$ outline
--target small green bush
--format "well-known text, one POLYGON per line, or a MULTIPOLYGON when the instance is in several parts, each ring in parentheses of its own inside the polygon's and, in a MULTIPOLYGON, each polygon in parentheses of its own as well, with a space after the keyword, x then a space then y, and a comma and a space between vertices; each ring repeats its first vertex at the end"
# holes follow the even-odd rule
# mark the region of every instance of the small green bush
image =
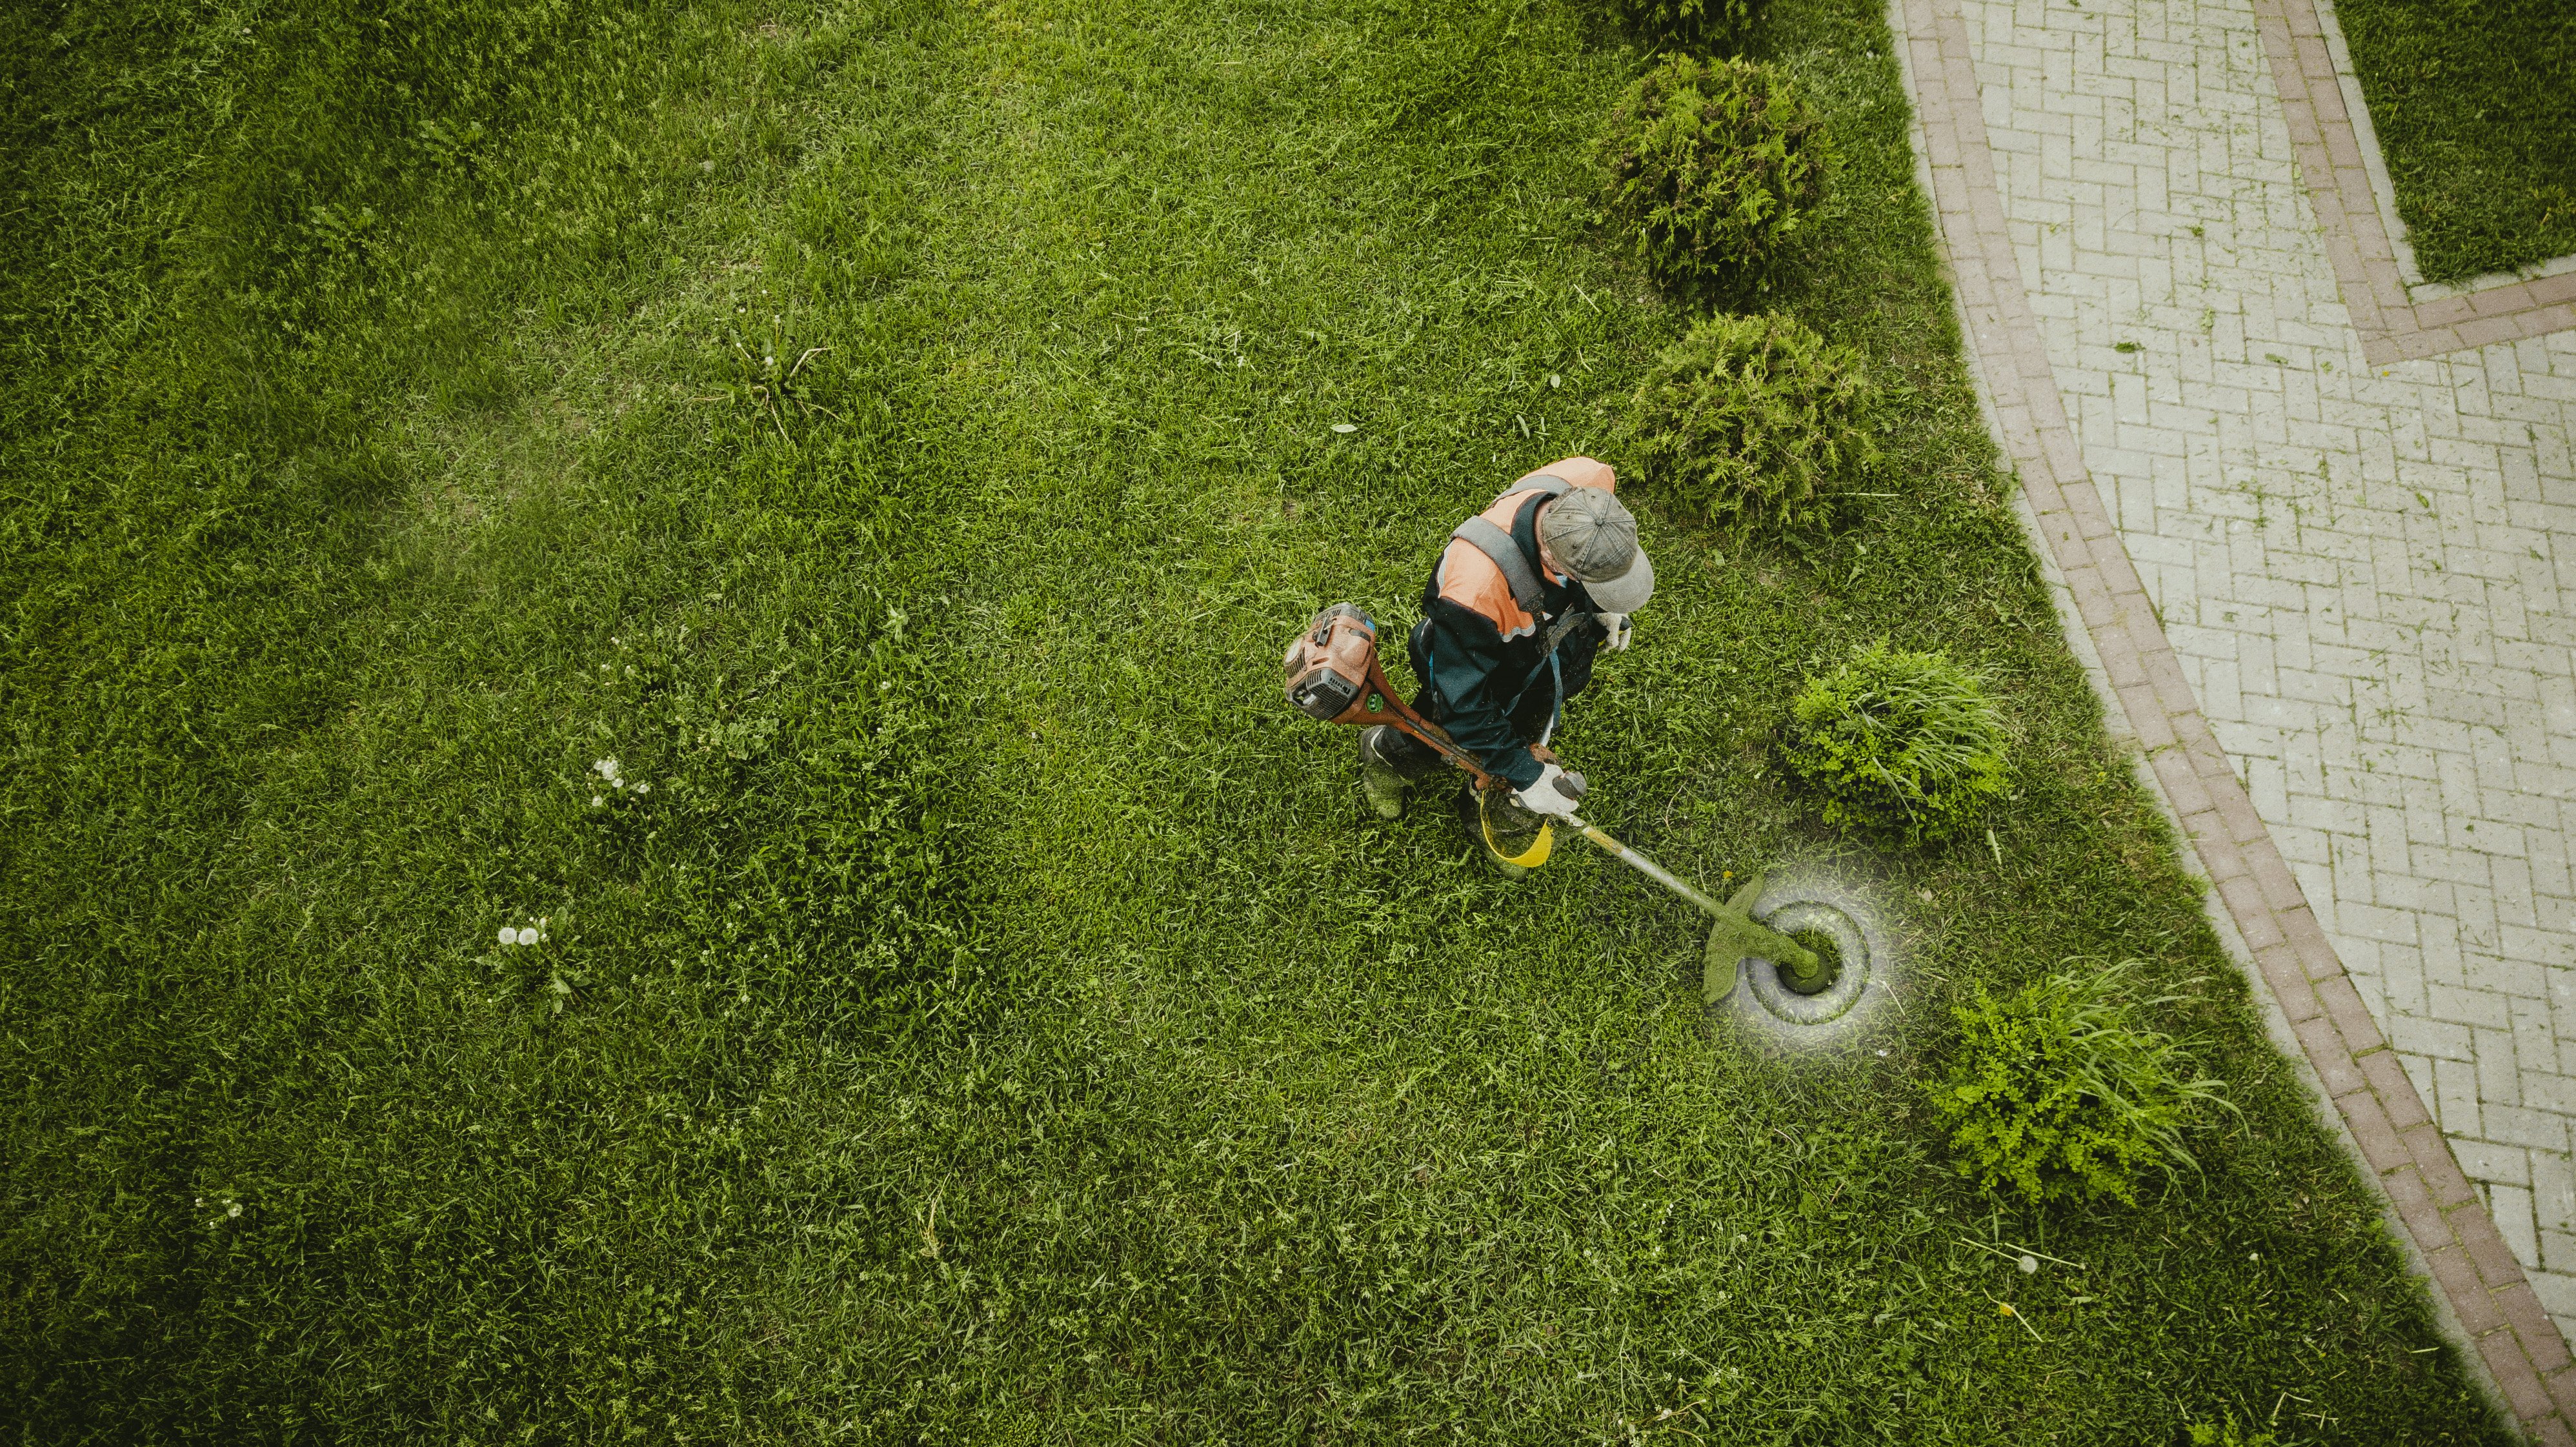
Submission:
POLYGON ((1599 147, 1612 175, 1605 215, 1616 227, 1634 234, 1639 253, 1658 274, 1673 278, 1736 279, 1761 272, 1784 242, 1805 227, 1823 201, 1832 149, 1824 120, 1785 71, 1742 59, 1705 62, 1678 53, 1661 60, 1629 89, 1614 111, 1599 147))
POLYGON ((2219 1423, 2193 1423, 2188 1425, 2187 1431, 2191 1447, 2279 1447, 2277 1435, 2268 1430, 2240 1429, 2233 1415, 2229 1414, 2219 1423))
POLYGON ((1856 649, 1850 661, 1833 672, 1810 679, 1793 703, 1783 752, 1790 769, 1824 794, 1823 819, 1839 827, 1891 836, 1909 845, 1951 838, 1975 822, 1987 801, 2003 790, 2008 774, 2001 717, 1975 675, 1942 654, 1899 651, 1883 640, 1856 649))
POLYGON ((2109 1197, 2134 1205, 2136 1181, 2144 1169, 2194 1168, 2180 1135, 2205 1103, 2227 1107, 2218 1081, 2196 1077, 2186 1044, 2143 1024, 2144 1013, 2181 997, 2136 1001, 2129 992, 2139 962, 2128 961, 2095 970, 2071 960, 2068 967, 1998 1001, 1981 988, 1974 1004, 1953 1010, 1964 1036, 1958 1058, 1946 1078, 1929 1089, 1937 1118, 1962 1158, 1957 1168, 1991 1194, 2005 1187, 2028 1203, 2109 1197))
POLYGON ((1761 7, 1757 0, 1627 0, 1626 8, 1633 24, 1650 39, 1679 48, 1702 52, 1731 51, 1748 35, 1761 7))
POLYGON ((1864 424, 1878 397, 1858 358, 1787 315, 1708 316, 1662 353, 1630 401, 1629 455, 1641 478, 1688 509, 1731 531, 1802 535, 1830 524, 1838 501, 1833 485, 1876 465, 1878 452, 1864 424))

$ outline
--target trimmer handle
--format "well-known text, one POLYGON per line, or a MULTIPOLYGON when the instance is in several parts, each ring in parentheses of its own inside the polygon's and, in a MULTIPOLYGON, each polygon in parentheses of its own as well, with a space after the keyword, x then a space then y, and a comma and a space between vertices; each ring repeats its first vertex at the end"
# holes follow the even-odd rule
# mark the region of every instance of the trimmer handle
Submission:
POLYGON ((1572 800, 1579 802, 1588 793, 1588 782, 1583 774, 1563 769, 1561 759, 1544 744, 1530 745, 1531 756, 1543 764, 1558 766, 1561 771, 1561 781, 1557 787, 1559 793, 1572 800))

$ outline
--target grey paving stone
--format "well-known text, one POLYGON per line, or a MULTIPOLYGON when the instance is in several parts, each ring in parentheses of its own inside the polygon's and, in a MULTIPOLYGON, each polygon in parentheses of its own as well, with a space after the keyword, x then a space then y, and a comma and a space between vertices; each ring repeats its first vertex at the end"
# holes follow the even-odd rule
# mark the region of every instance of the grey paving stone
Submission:
MULTIPOLYGON (((2179 671, 2366 1005, 2496 1212, 2495 1226, 2563 1327, 2576 1326, 2576 1198, 2576 1086, 2576 893, 2564 833, 2576 792, 2576 592, 2576 432, 2576 331, 2376 364, 2349 297, 2379 305, 2339 278, 2251 0, 2096 0, 2083 6, 1960 0, 2004 218, 2055 384, 2102 509, 2164 621, 2179 671)), ((2412 325, 2470 326, 2490 301, 2416 308, 2412 325)), ((2317 161, 2359 168, 2348 122, 2319 132, 2317 161)), ((2320 115, 2343 116, 2329 84, 2309 90, 2320 115)))

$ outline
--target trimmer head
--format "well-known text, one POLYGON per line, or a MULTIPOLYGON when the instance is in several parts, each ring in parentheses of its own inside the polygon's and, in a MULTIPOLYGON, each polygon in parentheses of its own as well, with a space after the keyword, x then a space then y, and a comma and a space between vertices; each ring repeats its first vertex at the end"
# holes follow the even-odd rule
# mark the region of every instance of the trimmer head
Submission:
POLYGON ((1714 922, 1704 952, 1703 997, 1712 1006, 1733 990, 1743 960, 1750 955, 1770 960, 1778 967, 1783 985, 1799 994, 1815 994, 1830 986, 1837 972, 1833 962, 1751 918, 1750 910, 1765 885, 1764 875, 1757 872, 1720 908, 1708 910, 1714 922))

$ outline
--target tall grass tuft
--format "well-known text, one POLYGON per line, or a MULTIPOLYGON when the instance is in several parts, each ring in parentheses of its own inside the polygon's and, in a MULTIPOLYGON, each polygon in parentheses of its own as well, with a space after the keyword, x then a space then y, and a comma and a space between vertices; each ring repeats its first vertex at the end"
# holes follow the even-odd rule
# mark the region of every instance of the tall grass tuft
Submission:
POLYGON ((1883 639, 1858 648, 1846 665, 1809 681, 1793 703, 1783 751, 1790 769, 1823 795, 1822 816, 1828 824, 1913 845, 1953 838, 1975 822, 1988 801, 2003 791, 2008 777, 2002 718, 1976 675, 1942 654, 1900 651, 1883 639))
POLYGON ((1980 988, 1973 1003, 1953 1010, 1962 1032, 1962 1047, 1948 1075, 1928 1090, 1937 1116, 1962 1158, 1956 1168, 1990 1194, 2009 1193, 2028 1203, 2111 1198, 2133 1205, 2142 1173, 2197 1169, 2183 1142, 2184 1132, 2212 1107, 2234 1110, 2218 1080, 2199 1075, 2189 1044, 2146 1024, 2150 1012, 2187 998, 2176 994, 2141 1000, 2133 994, 2141 963, 2132 959, 2094 970, 2078 960, 2000 1000, 1980 988))

